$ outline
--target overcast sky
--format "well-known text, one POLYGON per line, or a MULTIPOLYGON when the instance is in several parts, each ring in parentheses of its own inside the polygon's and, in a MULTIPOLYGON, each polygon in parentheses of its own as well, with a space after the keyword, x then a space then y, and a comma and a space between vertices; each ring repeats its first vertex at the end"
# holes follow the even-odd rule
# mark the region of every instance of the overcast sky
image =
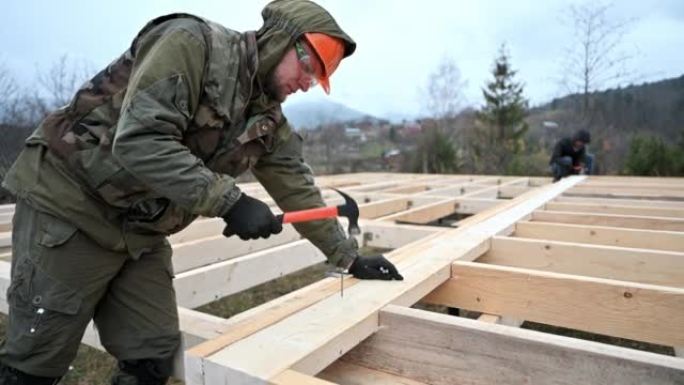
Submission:
MULTIPOLYGON (((561 95, 563 91, 557 80, 561 74, 565 49, 572 39, 572 26, 562 21, 570 5, 582 2, 566 0, 467 1, 447 0, 322 0, 318 2, 332 13, 342 27, 357 41, 358 49, 352 57, 344 61, 331 80, 332 99, 363 111, 381 116, 401 114, 414 115, 426 111, 419 90, 444 57, 450 57, 458 66, 467 85, 464 94, 469 105, 482 105, 481 88, 490 75, 491 65, 501 44, 506 43, 519 79, 525 83, 525 93, 534 105, 561 95)), ((102 67, 125 50, 136 33, 150 18, 170 12, 190 12, 213 20, 239 31, 258 29, 262 22, 260 12, 267 0, 122 0, 105 2, 88 0, 6 0, 0 13, 0 60, 24 85, 34 80, 37 69, 45 71, 65 53, 71 62, 86 62, 95 69, 102 67)), ((634 20, 628 33, 623 40, 625 50, 637 54, 630 64, 638 71, 639 82, 678 76, 684 74, 684 0, 620 0, 611 8, 610 15, 613 20, 634 20)), ((323 96, 322 90, 313 90, 308 95, 292 97, 289 104, 323 96)))

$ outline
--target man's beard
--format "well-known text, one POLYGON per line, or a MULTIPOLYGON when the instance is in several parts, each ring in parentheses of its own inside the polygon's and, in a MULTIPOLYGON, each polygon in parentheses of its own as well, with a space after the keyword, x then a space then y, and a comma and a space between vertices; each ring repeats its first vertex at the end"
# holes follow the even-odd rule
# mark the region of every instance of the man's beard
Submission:
POLYGON ((287 95, 282 92, 277 83, 275 74, 275 70, 269 73, 263 86, 263 90, 265 94, 267 94, 270 98, 275 100, 281 103, 285 101, 287 95))

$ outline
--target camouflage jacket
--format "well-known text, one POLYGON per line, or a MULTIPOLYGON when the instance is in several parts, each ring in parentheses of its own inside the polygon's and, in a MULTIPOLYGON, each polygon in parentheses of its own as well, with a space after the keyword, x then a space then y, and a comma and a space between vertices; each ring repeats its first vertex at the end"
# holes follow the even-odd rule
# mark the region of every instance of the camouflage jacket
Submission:
MULTIPOLYGON (((323 206, 320 192, 314 185, 311 171, 301 157, 301 137, 292 132, 281 112, 279 103, 267 103, 254 81, 260 64, 255 32, 239 33, 191 15, 175 14, 156 18, 143 28, 127 51, 82 87, 68 105, 49 115, 26 141, 26 147, 5 179, 5 187, 33 205, 70 221, 104 247, 119 250, 128 249, 134 256, 162 241, 164 236, 181 230, 200 215, 210 217, 223 216, 241 195, 234 178, 249 168, 284 211, 323 206)), ((345 266, 356 254, 356 243, 347 239, 336 219, 296 226, 298 230, 324 252, 332 263, 345 266)))

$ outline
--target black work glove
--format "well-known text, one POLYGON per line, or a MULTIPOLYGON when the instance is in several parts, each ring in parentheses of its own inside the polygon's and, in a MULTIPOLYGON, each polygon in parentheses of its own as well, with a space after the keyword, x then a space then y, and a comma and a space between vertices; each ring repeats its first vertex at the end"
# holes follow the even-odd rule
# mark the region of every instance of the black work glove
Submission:
POLYGON ((227 238, 236 233, 242 240, 262 238, 267 238, 272 234, 279 234, 282 230, 282 223, 273 214, 268 206, 260 200, 251 197, 243 193, 238 200, 224 216, 223 218, 226 223, 223 233, 227 238))
POLYGON ((355 278, 362 279, 395 280, 403 280, 403 277, 400 275, 395 266, 382 255, 377 255, 373 256, 358 256, 353 262, 348 270, 355 278))

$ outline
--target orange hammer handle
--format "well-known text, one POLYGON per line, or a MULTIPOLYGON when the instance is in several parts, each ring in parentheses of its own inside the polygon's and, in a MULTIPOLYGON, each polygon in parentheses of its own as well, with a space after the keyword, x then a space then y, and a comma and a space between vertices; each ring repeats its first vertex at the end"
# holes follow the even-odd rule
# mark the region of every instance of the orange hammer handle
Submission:
POLYGON ((331 207, 326 207, 311 209, 289 212, 283 214, 282 223, 293 223, 304 222, 322 219, 337 217, 338 215, 338 208, 335 206, 329 206, 331 207))

